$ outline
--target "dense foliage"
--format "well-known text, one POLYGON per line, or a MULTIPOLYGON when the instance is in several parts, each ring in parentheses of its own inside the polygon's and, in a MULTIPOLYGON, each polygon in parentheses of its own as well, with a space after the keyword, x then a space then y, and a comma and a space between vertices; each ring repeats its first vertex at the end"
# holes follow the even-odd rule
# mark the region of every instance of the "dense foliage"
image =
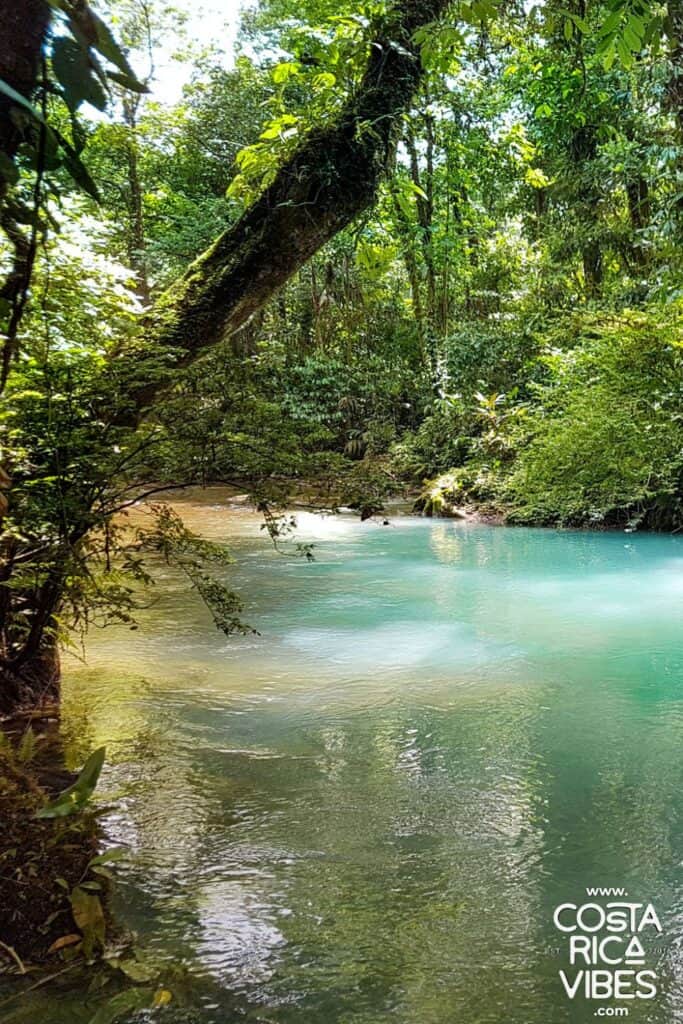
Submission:
POLYGON ((373 37, 388 17, 385 5, 267 0, 244 16, 237 57, 230 69, 210 54, 184 53, 194 67, 178 103, 154 98, 154 53, 181 30, 176 12, 161 1, 113 0, 99 14, 65 1, 58 10, 16 155, 2 165, 7 285, 0 301, 6 324, 2 457, 12 482, 4 525, 5 641, 21 654, 37 631, 64 632, 75 623, 115 617, 132 623, 137 583, 146 579, 145 550, 179 561, 226 631, 242 628, 238 600, 225 589, 225 554, 200 544, 158 503, 149 530, 126 532, 120 515, 145 498, 157 503, 164 487, 226 481, 253 494, 277 540, 277 513, 297 497, 329 508, 347 504, 371 516, 390 494, 410 494, 432 515, 466 503, 524 523, 679 528, 681 520, 681 242, 683 113, 681 14, 677 2, 650 5, 634 0, 534 6, 478 1, 453 6, 452 15, 415 33, 425 71, 412 105, 401 120, 396 160, 372 211, 338 234, 233 336, 169 378, 164 353, 145 344, 146 310, 225 225, 233 224, 307 138, 334 120, 359 88, 373 37), (163 376, 165 394, 139 426, 127 396, 163 376))

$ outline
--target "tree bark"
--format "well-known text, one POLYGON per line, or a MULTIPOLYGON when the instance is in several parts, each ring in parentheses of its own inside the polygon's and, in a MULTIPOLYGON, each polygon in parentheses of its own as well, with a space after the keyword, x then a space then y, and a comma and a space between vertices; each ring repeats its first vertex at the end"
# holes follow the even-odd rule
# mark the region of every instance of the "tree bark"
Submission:
POLYGON ((46 703, 53 704, 60 700, 60 663, 58 646, 54 640, 42 638, 40 645, 33 654, 15 669, 7 664, 0 665, 0 715, 9 715, 25 707, 38 707, 46 703))
POLYGON ((411 225, 405 213, 401 207, 395 192, 392 197, 397 232, 410 285, 414 317, 422 353, 423 362, 427 364, 428 356, 426 348, 426 335, 424 313, 422 300, 419 270, 411 232, 411 225))
MULTIPOLYGON (((14 0, 0 0, 0 25, 3 29, 0 44, 0 78, 15 91, 28 98, 32 95, 37 82, 42 50, 51 16, 51 8, 45 0, 23 0, 22 4, 14 0)), ((10 98, 0 92, 0 153, 12 163, 23 138, 22 118, 13 119, 12 113, 23 109, 10 98)), ((6 191, 7 179, 0 175, 0 200, 6 191)))
POLYGON ((587 298, 593 300, 600 298, 602 293, 603 275, 603 257, 599 234, 601 192, 595 175, 594 164, 597 154, 597 139, 595 126, 589 124, 576 129, 572 134, 569 149, 569 157, 575 169, 576 179, 576 211, 581 221, 584 237, 581 246, 585 293, 587 298))
POLYGON ((665 102, 675 117, 679 136, 683 138, 683 0, 669 0, 667 7, 667 18, 665 22, 665 27, 669 42, 669 57, 671 64, 671 73, 665 89, 665 102))
POLYGON ((127 198, 129 222, 127 234, 129 264, 135 275, 137 292, 143 307, 147 308, 150 304, 151 298, 146 252, 147 245, 144 220, 137 133, 137 112, 139 99, 137 95, 131 98, 130 94, 123 97, 123 116, 127 131, 125 150, 128 185, 128 194, 127 198))
MULTIPOLYGON (((20 222, 23 211, 19 202, 9 194, 12 178, 11 169, 28 129, 35 130, 35 125, 21 104, 0 92, 0 223, 14 251, 13 263, 0 290, 0 296, 10 307, 3 347, 0 381, 4 386, 29 283, 34 253, 34 236, 26 235, 20 222)), ((43 50, 52 14, 51 6, 44 0, 25 0, 20 5, 14 0, 0 0, 0 79, 27 100, 31 99, 38 83, 43 50)), ((27 701, 37 703, 48 697, 54 699, 59 693, 59 665, 57 647, 42 635, 40 641, 22 666, 12 666, 4 657, 0 663, 0 712, 6 712, 27 701)), ((10 554, 14 542, 5 540, 0 551, 0 624, 3 634, 14 595, 6 584, 12 569, 10 554)), ((4 467, 0 466, 0 522, 6 514, 11 481, 4 467)))
MULTIPOLYGON (((0 224, 14 250, 13 263, 0 290, 0 299, 8 311, 2 318, 0 329, 4 335, 0 369, 0 392, 4 389, 16 344, 19 327, 26 304, 36 247, 36 227, 27 232, 24 225, 36 211, 28 211, 24 203, 9 194, 13 178, 13 167, 18 150, 25 138, 35 131, 35 122, 24 108, 4 93, 0 93, 0 224)), ((42 53, 51 17, 51 7, 43 0, 26 0, 22 5, 13 0, 0 0, 0 23, 2 35, 0 43, 0 79, 23 97, 30 99, 35 91, 42 60, 42 53)), ((37 148, 41 160, 45 136, 43 126, 37 148)), ((36 205, 40 190, 40 177, 33 197, 36 205)))

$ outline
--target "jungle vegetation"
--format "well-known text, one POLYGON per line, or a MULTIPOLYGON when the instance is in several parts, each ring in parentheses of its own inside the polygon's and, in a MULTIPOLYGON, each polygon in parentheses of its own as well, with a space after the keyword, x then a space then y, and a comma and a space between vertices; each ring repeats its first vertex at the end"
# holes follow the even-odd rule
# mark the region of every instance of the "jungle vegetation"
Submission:
POLYGON ((411 495, 428 515, 468 505, 513 523, 676 530, 683 526, 683 383, 681 241, 683 222, 683 5, 680 0, 545 0, 394 0, 265 0, 243 11, 234 61, 186 46, 193 70, 177 102, 154 94, 155 57, 181 28, 182 10, 161 0, 28 0, 22 5, 0 0, 0 362, 3 531, 0 552, 0 712, 58 696, 58 645, 79 627, 116 620, 133 624, 138 587, 148 581, 147 551, 179 563, 224 632, 243 629, 238 597, 224 587, 226 554, 194 537, 162 501, 170 487, 227 482, 252 494, 276 538, 280 514, 305 483, 320 507, 349 506, 370 517, 394 494, 411 495), (149 528, 127 530, 126 511, 149 502, 149 528))

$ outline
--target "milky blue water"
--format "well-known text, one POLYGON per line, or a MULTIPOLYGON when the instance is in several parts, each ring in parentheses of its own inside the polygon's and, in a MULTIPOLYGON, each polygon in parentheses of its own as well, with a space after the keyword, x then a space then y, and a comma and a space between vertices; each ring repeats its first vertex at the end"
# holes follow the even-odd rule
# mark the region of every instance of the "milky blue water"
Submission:
MULTIPOLYGON (((102 742, 109 748, 102 795, 114 803, 104 820, 109 838, 128 851, 117 871, 116 908, 175 1000, 158 1019, 209 1024, 243 1019, 281 1024, 553 1024, 594 1020, 599 1009, 627 1008, 631 1022, 683 1022, 683 541, 677 537, 513 529, 396 516, 389 526, 345 518, 301 520, 300 540, 315 540, 315 562, 274 551, 253 518, 205 501, 184 508, 195 529, 230 544, 237 561, 227 576, 245 599, 245 616, 262 635, 228 639, 219 635, 180 575, 159 567, 156 604, 141 614, 141 630, 113 629, 90 639, 87 664, 69 663, 66 682, 65 725, 73 764, 102 742), (557 972, 573 977, 567 937, 553 926, 553 909, 560 903, 610 902, 585 895, 590 886, 623 886, 632 902, 653 903, 663 929, 643 931, 644 969, 655 971, 657 996, 617 1000, 568 999, 557 972)), ((39 1003, 40 1021, 88 1020, 102 997, 67 994, 39 1003)))

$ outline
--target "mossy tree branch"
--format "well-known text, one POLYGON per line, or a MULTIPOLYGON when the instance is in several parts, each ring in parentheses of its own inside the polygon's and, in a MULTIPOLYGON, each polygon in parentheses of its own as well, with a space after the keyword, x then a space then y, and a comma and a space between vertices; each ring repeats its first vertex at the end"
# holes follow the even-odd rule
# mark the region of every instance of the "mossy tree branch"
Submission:
MULTIPOLYGON (((171 371, 189 364, 206 349, 238 330, 314 253, 373 203, 379 183, 393 161, 402 113, 411 101, 422 75, 421 58, 413 37, 417 29, 441 18, 450 0, 402 0, 370 47, 369 61, 358 88, 332 126, 311 132, 299 150, 282 166, 275 179, 237 223, 223 234, 158 301, 145 322, 145 337, 150 348, 167 356, 171 371)), ((159 375, 127 395, 127 416, 139 417, 168 382, 168 376, 159 375)))

